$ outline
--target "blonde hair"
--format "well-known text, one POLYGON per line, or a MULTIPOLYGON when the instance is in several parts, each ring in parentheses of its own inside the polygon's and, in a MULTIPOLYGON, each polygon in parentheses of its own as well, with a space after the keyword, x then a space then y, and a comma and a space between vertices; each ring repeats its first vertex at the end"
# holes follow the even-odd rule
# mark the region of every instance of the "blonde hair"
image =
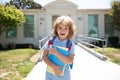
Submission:
POLYGON ((58 17, 54 23, 53 28, 53 36, 58 36, 57 30, 58 26, 58 25, 62 24, 69 27, 69 33, 67 37, 69 39, 71 39, 75 33, 75 26, 72 19, 68 16, 61 16, 59 17, 58 17))

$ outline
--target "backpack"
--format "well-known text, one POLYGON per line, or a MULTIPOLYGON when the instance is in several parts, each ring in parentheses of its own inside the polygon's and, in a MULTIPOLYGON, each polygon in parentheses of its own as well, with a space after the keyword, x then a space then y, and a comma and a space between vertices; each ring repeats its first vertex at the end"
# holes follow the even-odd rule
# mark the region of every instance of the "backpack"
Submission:
MULTIPOLYGON (((72 41, 68 39, 66 43, 66 49, 67 47, 69 52, 72 46, 72 41)), ((52 45, 54 41, 54 39, 57 37, 54 37, 50 39, 49 39, 48 44, 49 48, 51 44, 52 45)), ((73 67, 73 63, 69 65, 72 70, 73 67)))

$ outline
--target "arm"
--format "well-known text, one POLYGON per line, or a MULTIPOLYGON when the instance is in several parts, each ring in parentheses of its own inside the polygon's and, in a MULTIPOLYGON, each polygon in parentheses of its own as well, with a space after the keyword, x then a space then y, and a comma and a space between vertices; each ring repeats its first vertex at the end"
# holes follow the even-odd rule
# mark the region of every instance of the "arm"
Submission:
POLYGON ((48 59, 48 55, 49 53, 46 49, 43 54, 42 58, 47 65, 51 67, 52 67, 56 66, 48 59))
POLYGON ((72 63, 74 58, 74 54, 70 54, 69 56, 65 56, 59 53, 56 49, 57 48, 50 48, 49 51, 51 53, 58 57, 60 60, 66 64, 71 64, 72 63))
POLYGON ((61 75, 62 71, 61 72, 60 66, 57 66, 52 63, 48 58, 48 55, 49 53, 46 49, 43 54, 42 58, 46 64, 52 68, 53 68, 54 71, 56 75, 61 75))

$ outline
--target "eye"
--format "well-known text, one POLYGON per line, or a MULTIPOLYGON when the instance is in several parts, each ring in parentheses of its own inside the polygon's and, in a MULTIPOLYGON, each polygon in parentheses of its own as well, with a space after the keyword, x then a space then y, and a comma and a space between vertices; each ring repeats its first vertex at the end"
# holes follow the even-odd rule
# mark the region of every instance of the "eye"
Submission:
POLYGON ((59 27, 60 30, 63 28, 59 27))
POLYGON ((65 30, 68 30, 67 26, 66 28, 65 26, 65 30))

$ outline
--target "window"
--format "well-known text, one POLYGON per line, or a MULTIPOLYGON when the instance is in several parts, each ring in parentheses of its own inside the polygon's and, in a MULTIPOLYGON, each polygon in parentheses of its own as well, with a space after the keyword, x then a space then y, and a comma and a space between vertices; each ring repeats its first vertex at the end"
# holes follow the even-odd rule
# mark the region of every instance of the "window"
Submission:
POLYGON ((105 19, 104 20, 105 24, 104 22, 105 28, 105 35, 106 37, 113 36, 114 36, 114 25, 112 24, 110 16, 106 14, 104 17, 105 19))
POLYGON ((26 38, 30 37, 34 37, 34 16, 32 15, 28 15, 24 16, 26 17, 26 22, 24 24, 24 37, 26 38))
POLYGON ((88 35, 91 37, 98 37, 98 33, 99 35, 98 30, 98 15, 88 15, 88 35))
POLYGON ((53 15, 52 18, 52 26, 53 26, 55 21, 59 16, 60 15, 53 15))
POLYGON ((17 27, 9 27, 11 28, 7 28, 6 33, 6 37, 9 38, 13 38, 17 37, 17 27))

